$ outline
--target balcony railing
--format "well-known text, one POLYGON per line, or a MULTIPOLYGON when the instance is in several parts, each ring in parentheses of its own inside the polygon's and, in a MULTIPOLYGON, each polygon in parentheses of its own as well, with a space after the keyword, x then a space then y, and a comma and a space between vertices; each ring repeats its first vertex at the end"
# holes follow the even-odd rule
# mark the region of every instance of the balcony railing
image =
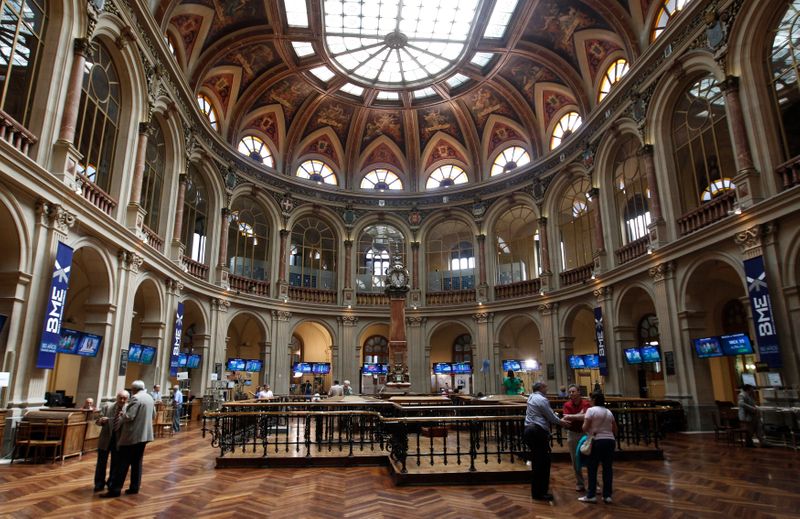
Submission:
POLYGON ((566 271, 559 273, 561 284, 561 286, 568 286, 586 281, 591 278, 593 269, 593 263, 592 263, 566 271))
POLYGON ((0 110, 0 139, 4 140, 24 154, 27 155, 31 146, 36 143, 38 139, 22 125, 2 110, 0 110))
POLYGON ((783 190, 788 189, 797 185, 800 184, 800 156, 798 156, 782 164, 776 168, 776 172, 780 178, 781 183, 779 187, 783 190))
POLYGON ((82 173, 75 173, 81 190, 81 195, 93 205, 97 207, 106 214, 110 215, 117 205, 117 201, 82 173))
POLYGON ((289 297, 292 301, 309 302, 313 303, 332 304, 336 304, 336 291, 323 289, 306 288, 290 286, 288 291, 289 293, 289 297))
POLYGON ((208 275, 209 267, 206 265, 193 260, 187 256, 183 256, 184 263, 187 267, 187 270, 189 274, 197 278, 204 280, 208 280, 208 275))
POLYGON ((144 225, 141 227, 146 238, 146 243, 154 249, 160 252, 163 252, 164 243, 157 233, 148 227, 144 225))
POLYGON ((498 285, 494 287, 496 300, 508 299, 536 295, 538 295, 541 290, 541 280, 538 278, 504 285, 498 285))
POLYGON ((687 235, 695 231, 712 224, 726 217, 733 211, 736 198, 735 190, 728 190, 719 196, 684 215, 677 220, 679 231, 682 236, 687 235))
POLYGON ((476 293, 474 289, 472 290, 444 291, 445 292, 431 292, 427 294, 426 299, 428 305, 437 305, 458 304, 474 302, 476 301, 476 293))
POLYGON ((647 248, 649 244, 649 235, 645 235, 645 236, 629 243, 618 249, 616 251, 617 260, 618 264, 623 264, 643 255, 647 252, 647 248))
POLYGON ((229 283, 232 290, 249 293, 260 296, 269 297, 270 282, 266 281, 253 279, 237 275, 231 274, 229 276, 229 283))
POLYGON ((389 297, 382 293, 363 293, 359 292, 356 297, 357 305, 389 305, 389 297))

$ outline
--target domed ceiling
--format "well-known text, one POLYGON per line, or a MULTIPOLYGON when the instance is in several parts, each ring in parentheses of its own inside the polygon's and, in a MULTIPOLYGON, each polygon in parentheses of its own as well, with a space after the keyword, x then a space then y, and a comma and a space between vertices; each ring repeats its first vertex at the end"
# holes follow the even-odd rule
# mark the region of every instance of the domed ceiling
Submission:
POLYGON ((597 91, 609 65, 620 58, 633 62, 649 39, 648 22, 655 7, 650 0, 441 0, 307 0, 185 0, 164 3, 156 14, 191 89, 209 99, 217 112, 219 133, 234 147, 245 135, 256 135, 267 143, 274 156, 274 167, 280 173, 293 174, 301 162, 312 157, 326 161, 338 176, 338 186, 357 190, 363 173, 380 166, 396 172, 407 191, 424 191, 427 172, 443 163, 459 164, 473 183, 488 178, 492 159, 502 149, 513 144, 526 148, 534 159, 549 152, 551 131, 562 115, 573 110, 585 118, 597 104, 597 91))

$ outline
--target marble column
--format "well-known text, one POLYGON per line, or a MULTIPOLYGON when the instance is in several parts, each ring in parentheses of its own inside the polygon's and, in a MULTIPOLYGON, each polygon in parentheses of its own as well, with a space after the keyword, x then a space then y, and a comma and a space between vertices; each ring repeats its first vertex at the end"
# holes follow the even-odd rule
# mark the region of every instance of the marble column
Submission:
POLYGON ((280 229, 280 236, 279 255, 277 259, 279 263, 279 281, 283 282, 287 281, 287 260, 286 255, 287 257, 288 238, 290 234, 290 231, 286 229, 280 229))
POLYGON ((230 288, 229 287, 228 246, 229 238, 229 234, 232 217, 232 211, 228 208, 222 208, 221 212, 220 227, 220 234, 219 249, 217 267, 217 281, 219 285, 226 289, 230 288))
POLYGON ((139 122, 139 129, 133 179, 131 185, 130 201, 128 205, 127 214, 127 227, 132 230, 139 238, 143 237, 143 231, 144 219, 146 212, 141 206, 141 200, 147 148, 149 137, 153 130, 153 126, 148 122, 139 122))
POLYGON ((419 264, 419 253, 420 243, 415 241, 411 243, 411 252, 412 250, 411 259, 412 269, 411 273, 412 281, 412 290, 418 290, 420 285, 419 284, 420 273, 419 264))
POLYGON ((762 188, 759 175, 754 166, 741 102, 739 86, 739 78, 735 76, 729 76, 720 85, 724 93, 727 119, 734 151, 737 173, 733 180, 736 186, 737 200, 741 208, 750 207, 756 202, 762 199, 762 188))
POLYGON ((353 240, 344 240, 344 251, 345 255, 344 264, 344 286, 342 293, 343 305, 350 307, 356 303, 355 292, 352 285, 352 272, 354 267, 353 264, 352 252, 353 240))
POLYGON ((639 155, 642 162, 645 176, 650 193, 650 197, 648 201, 648 207, 651 218, 651 222, 648 227, 650 234, 651 244, 656 248, 667 243, 667 228, 662 209, 654 159, 654 149, 652 145, 644 145, 639 151, 639 155))
POLYGON ((288 311, 284 311, 272 310, 272 338, 273 349, 272 362, 269 371, 272 389, 275 394, 288 394, 289 390, 291 365, 290 364, 291 352, 289 349, 291 334, 290 321, 292 317, 292 313, 288 311))
POLYGON ((74 143, 83 82, 87 57, 91 55, 91 43, 89 39, 83 38, 76 38, 73 42, 74 55, 70 74, 62 117, 58 140, 69 143, 74 143))
POLYGON ((177 196, 174 220, 172 247, 172 261, 181 262, 185 247, 182 243, 182 233, 185 195, 186 190, 187 178, 187 174, 180 174, 179 179, 177 196))
MULTIPOLYGON (((484 359, 492 359, 494 342, 493 339, 494 335, 493 331, 494 327, 494 313, 490 312, 482 312, 473 315, 472 317, 476 324, 477 337, 474 338, 473 372, 475 373, 475 367, 481 365, 484 359)), ((495 369, 485 377, 474 375, 472 393, 476 395, 479 391, 485 394, 497 393, 497 373, 495 369)))
POLYGON ((543 303, 538 306, 538 310, 541 316, 542 327, 541 334, 543 346, 542 349, 543 353, 542 362, 544 374, 543 379, 552 387, 558 387, 557 382, 565 378, 560 373, 565 373, 564 367, 565 359, 558 359, 558 303, 543 303))
POLYGON ((601 211, 601 206, 599 197, 600 189, 595 187, 590 189, 587 195, 592 199, 590 199, 593 209, 592 213, 593 227, 592 239, 594 248, 593 256, 605 251, 605 247, 601 211))
POLYGON ((431 369, 429 361, 430 346, 425 344, 425 337, 427 317, 417 316, 406 316, 406 321, 408 336, 408 353, 409 373, 411 385, 411 391, 418 393, 427 393, 431 391, 430 375, 431 369))
POLYGON ((486 235, 482 234, 476 236, 476 239, 478 246, 479 285, 486 285, 486 246, 485 248, 486 235))

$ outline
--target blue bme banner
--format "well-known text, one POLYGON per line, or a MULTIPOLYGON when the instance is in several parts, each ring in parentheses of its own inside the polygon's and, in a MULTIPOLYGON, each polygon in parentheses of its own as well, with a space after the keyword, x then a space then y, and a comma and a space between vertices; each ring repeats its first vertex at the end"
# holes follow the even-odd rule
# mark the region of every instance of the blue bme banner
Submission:
POLYGON ((608 376, 608 370, 606 353, 605 348, 603 319, 601 307, 594 307, 595 329, 596 339, 599 361, 599 368, 601 376, 608 376))
POLYGON ((47 298, 47 306, 44 318, 43 329, 36 364, 36 368, 51 369, 55 367, 57 348, 61 338, 61 326, 69 282, 73 250, 70 246, 59 241, 51 283, 47 298))
POLYGON ((771 300, 767 283, 765 269, 762 255, 757 257, 745 260, 744 264, 748 293, 750 301, 760 360, 767 363, 770 368, 782 368, 782 363, 779 344, 771 300))
POLYGON ((173 340, 170 358, 170 376, 177 376, 178 362, 181 344, 182 326, 184 307, 183 303, 178 303, 176 313, 173 340))

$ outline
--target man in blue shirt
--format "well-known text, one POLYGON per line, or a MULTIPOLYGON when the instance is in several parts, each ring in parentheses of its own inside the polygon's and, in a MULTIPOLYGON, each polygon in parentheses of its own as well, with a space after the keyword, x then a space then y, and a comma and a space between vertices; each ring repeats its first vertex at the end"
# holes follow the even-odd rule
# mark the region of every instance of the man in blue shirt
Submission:
POLYGON ((172 400, 173 402, 173 432, 180 432, 180 419, 183 402, 183 395, 178 384, 174 385, 174 391, 172 400))
POLYGON ((567 427, 569 423, 561 419, 554 413, 546 396, 547 384, 543 382, 537 382, 533 384, 532 392, 527 401, 524 435, 524 439, 532 454, 532 469, 531 492, 533 500, 553 501, 553 496, 549 492, 550 467, 551 463, 550 446, 550 425, 560 425, 567 427))

